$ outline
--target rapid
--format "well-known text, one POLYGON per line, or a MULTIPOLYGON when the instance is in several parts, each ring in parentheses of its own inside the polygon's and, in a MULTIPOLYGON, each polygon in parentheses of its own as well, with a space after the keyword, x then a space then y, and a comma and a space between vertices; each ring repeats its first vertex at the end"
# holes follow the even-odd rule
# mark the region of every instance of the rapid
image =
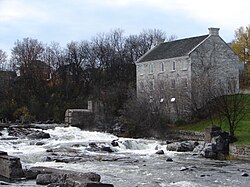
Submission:
MULTIPOLYGON (((101 182, 110 183, 117 187, 138 187, 142 186, 163 187, 211 187, 238 186, 249 187, 250 178, 241 176, 242 172, 250 173, 250 163, 242 161, 223 161, 206 159, 196 156, 191 153, 183 153, 166 151, 166 142, 152 139, 141 139, 123 138, 107 133, 84 131, 74 127, 56 127, 52 129, 42 130, 50 135, 50 139, 41 139, 13 138, 8 135, 7 129, 1 130, 0 143, 0 150, 5 151, 10 155, 19 157, 22 163, 22 168, 29 168, 35 166, 41 166, 85 172, 94 172, 101 175, 101 182), (109 151, 101 151, 95 147, 102 147, 109 148, 109 151), (157 150, 163 150, 165 154, 161 155, 155 154, 157 150), (167 161, 168 158, 172 158, 172 162, 167 161), (115 146, 111 142, 116 142, 115 146)), ((17 181, 10 186, 37 186, 34 181, 17 181)))

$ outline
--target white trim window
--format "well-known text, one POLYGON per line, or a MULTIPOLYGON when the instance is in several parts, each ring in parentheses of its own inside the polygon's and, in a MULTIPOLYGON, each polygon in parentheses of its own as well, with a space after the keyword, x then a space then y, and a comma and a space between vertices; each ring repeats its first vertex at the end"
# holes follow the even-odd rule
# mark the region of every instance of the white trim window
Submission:
POLYGON ((184 71, 188 69, 187 66, 188 63, 185 59, 182 63, 182 70, 184 71))
POLYGON ((172 63, 172 71, 176 71, 176 62, 174 60, 172 63))
POLYGON ((149 74, 153 74, 153 72, 154 68, 152 63, 150 63, 149 66, 149 74))
POLYGON ((142 65, 138 65, 138 73, 139 75, 143 75, 144 71, 143 68, 145 67, 142 65))

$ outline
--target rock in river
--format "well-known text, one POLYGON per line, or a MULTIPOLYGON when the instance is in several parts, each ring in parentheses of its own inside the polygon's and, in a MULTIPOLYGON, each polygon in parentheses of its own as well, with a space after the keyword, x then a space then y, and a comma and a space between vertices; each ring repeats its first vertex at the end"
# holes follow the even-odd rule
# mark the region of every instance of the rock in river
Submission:
POLYGON ((190 152, 194 150, 194 149, 198 144, 198 142, 194 141, 182 141, 184 142, 179 142, 171 143, 167 145, 167 150, 171 151, 184 152, 190 152))
POLYGON ((249 175, 246 173, 244 172, 240 175, 244 177, 248 177, 249 175))
POLYGON ((36 131, 38 132, 34 132, 32 133, 27 135, 28 138, 31 139, 45 139, 50 138, 50 134, 48 133, 46 133, 42 131, 36 131))
POLYGON ((37 174, 36 183, 39 184, 44 185, 48 185, 52 187, 57 186, 66 186, 68 187, 73 186, 100 187, 113 187, 113 185, 111 184, 100 183, 101 178, 102 177, 98 174, 91 172, 86 173, 76 172, 68 170, 62 170, 50 168, 42 167, 34 167, 29 169, 35 174, 37 174))
POLYGON ((164 154, 164 151, 163 150, 159 150, 155 153, 158 154, 164 154))
POLYGON ((165 160, 168 162, 173 162, 173 159, 169 157, 165 160))

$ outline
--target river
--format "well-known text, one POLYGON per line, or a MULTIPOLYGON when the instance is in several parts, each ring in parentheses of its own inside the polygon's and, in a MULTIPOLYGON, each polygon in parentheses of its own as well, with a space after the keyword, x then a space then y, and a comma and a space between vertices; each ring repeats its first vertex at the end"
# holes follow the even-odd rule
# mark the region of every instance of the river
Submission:
MULTIPOLYGON (((134 139, 117 137, 111 134, 106 133, 83 131, 75 127, 57 127, 54 129, 43 130, 50 134, 51 138, 39 140, 30 140, 25 138, 13 140, 0 140, 0 150, 5 151, 10 155, 20 157, 23 168, 28 168, 34 166, 44 166, 56 168, 67 169, 84 172, 95 172, 101 175, 101 182, 114 184, 115 187, 138 187, 142 186, 159 187, 222 187, 237 186, 248 187, 250 182, 250 177, 244 177, 240 175, 244 172, 250 174, 250 163, 242 161, 221 161, 202 158, 191 153, 182 153, 166 151, 166 143, 158 140, 134 139), (111 148, 113 152, 95 151, 89 146, 90 144, 111 148), (117 140, 118 146, 114 147, 110 144, 113 140, 117 140), (165 150, 163 155, 155 154, 157 150, 165 150), (165 161, 170 157, 174 160, 171 162, 165 161)), ((9 186, 37 186, 34 181, 18 181, 9 186)), ((6 129, 1 132, 0 138, 5 138, 9 137, 6 129)))

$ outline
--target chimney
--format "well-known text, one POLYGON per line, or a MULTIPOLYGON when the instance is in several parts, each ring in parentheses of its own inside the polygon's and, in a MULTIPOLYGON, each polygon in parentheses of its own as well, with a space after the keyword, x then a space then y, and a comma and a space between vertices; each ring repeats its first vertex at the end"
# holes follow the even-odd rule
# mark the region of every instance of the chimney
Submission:
POLYGON ((210 27, 212 28, 208 28, 209 32, 209 35, 211 35, 215 36, 219 35, 219 29, 221 28, 214 28, 210 27))
POLYGON ((163 43, 164 43, 165 39, 159 38, 155 38, 153 43, 154 43, 155 46, 160 44, 163 43))

